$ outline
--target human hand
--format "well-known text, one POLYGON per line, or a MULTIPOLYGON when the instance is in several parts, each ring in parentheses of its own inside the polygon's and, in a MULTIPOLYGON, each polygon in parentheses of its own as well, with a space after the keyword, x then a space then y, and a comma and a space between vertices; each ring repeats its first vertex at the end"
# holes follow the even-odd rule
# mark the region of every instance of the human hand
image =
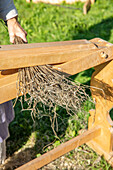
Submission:
POLYGON ((17 17, 13 17, 15 18, 10 18, 12 19, 7 20, 8 29, 10 40, 10 42, 14 44, 14 42, 15 36, 20 37, 23 41, 27 43, 27 38, 26 40, 27 33, 21 26, 17 20, 17 17))

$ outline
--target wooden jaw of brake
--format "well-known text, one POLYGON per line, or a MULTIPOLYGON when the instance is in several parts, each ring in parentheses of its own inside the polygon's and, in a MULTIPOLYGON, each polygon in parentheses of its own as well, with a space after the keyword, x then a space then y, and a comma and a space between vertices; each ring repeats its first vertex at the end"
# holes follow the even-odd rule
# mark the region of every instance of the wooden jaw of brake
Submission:
POLYGON ((45 43, 33 44, 11 45, 1 46, 0 51, 0 71, 1 69, 0 78, 0 92, 1 96, 0 99, 0 103, 10 100, 16 97, 17 93, 16 86, 18 72, 18 68, 40 65, 46 65, 44 64, 52 65, 54 69, 57 69, 62 72, 65 72, 72 75, 93 67, 96 69, 92 76, 91 83, 91 90, 93 99, 96 103, 96 109, 90 111, 91 116, 89 118, 88 126, 88 130, 74 139, 67 142, 61 145, 57 148, 26 164, 17 169, 37 169, 43 166, 53 160, 79 146, 84 143, 86 143, 94 150, 101 155, 103 155, 110 164, 113 165, 113 123, 110 117, 109 113, 113 106, 113 45, 99 38, 96 38, 89 41, 85 40, 80 40, 61 42, 45 43))

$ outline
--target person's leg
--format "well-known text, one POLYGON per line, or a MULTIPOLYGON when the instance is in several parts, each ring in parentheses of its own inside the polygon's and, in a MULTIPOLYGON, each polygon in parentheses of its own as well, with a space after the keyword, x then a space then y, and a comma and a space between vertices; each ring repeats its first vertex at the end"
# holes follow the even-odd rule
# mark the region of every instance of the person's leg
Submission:
POLYGON ((6 139, 9 137, 8 126, 10 122, 14 119, 14 111, 12 101, 8 101, 8 102, 1 104, 0 105, 0 164, 4 162, 6 157, 6 147, 5 142, 6 144, 6 139))
POLYGON ((6 141, 4 139, 2 143, 0 143, 0 164, 3 164, 6 158, 6 141))

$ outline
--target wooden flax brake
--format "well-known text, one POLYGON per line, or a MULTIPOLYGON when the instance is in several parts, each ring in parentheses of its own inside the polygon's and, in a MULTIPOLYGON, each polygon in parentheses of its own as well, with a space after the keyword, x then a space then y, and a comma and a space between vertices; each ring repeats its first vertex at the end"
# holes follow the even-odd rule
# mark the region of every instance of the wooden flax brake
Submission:
POLYGON ((44 43, 31 44, 17 45, 11 45, 1 46, 0 51, 0 87, 0 92, 1 96, 0 99, 0 103, 10 100, 16 97, 17 93, 16 86, 18 72, 18 68, 40 65, 49 64, 53 65, 53 69, 54 68, 72 75, 93 67, 96 69, 92 76, 91 81, 91 90, 93 99, 96 103, 96 110, 90 110, 90 115, 88 125, 88 130, 85 131, 80 135, 72 139, 41 156, 16 169, 25 170, 38 169, 59 157, 81 145, 85 143, 89 146, 99 154, 104 156, 107 161, 113 166, 113 122, 110 116, 110 112, 113 106, 113 45, 99 38, 96 38, 89 41, 85 40, 79 40, 62 42, 44 43))

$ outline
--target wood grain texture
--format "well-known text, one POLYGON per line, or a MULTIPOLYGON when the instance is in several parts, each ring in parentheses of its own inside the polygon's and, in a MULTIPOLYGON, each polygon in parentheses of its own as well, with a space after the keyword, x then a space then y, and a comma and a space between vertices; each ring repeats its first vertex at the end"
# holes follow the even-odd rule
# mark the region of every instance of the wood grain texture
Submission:
MULTIPOLYGON (((12 64, 15 67, 25 66, 25 63, 29 64, 27 65, 33 64, 32 59, 28 61, 29 56, 29 53, 25 51, 28 50, 32 50, 33 45, 35 48, 40 50, 42 47, 42 49, 47 48, 46 51, 49 47, 48 55, 52 56, 50 55, 53 53, 49 51, 53 51, 56 56, 54 49, 55 46, 55 50, 61 50, 63 55, 64 55, 63 59, 63 61, 65 61, 64 59, 69 60, 69 61, 59 65, 54 65, 54 69, 55 68, 59 70, 60 67, 60 70, 72 75, 87 69, 98 65, 108 61, 112 59, 113 58, 112 54, 113 54, 113 45, 99 38, 96 38, 89 41, 93 41, 90 43, 86 40, 81 40, 62 42, 46 43, 30 44, 16 45, 0 46, 2 47, 0 53, 3 52, 3 56, 6 55, 6 58, 12 58, 11 61, 6 62, 3 57, 4 68, 6 68, 6 65, 10 68, 12 64), (103 50, 107 55, 108 53, 108 58, 106 59, 102 57, 100 55, 103 50), (26 57, 28 54, 28 56, 27 60, 24 59, 22 51, 24 50, 26 57), (65 55, 67 55, 68 52, 68 55, 65 59, 65 55), (21 53, 18 53, 20 49, 21 53), (17 60, 16 64, 15 65, 15 61, 17 60), (9 52, 9 57, 8 55, 9 52)), ((0 103, 1 103, 5 102, 14 98, 16 98, 17 94, 16 86, 18 69, 11 69, 0 72, 0 94, 1 92, 0 103)), ((49 63, 49 57, 45 58, 45 62, 49 63)), ((39 62, 38 57, 37 56, 35 60, 39 62)), ((57 63, 59 59, 55 58, 55 60, 57 63)), ((0 60, 2 60, 2 58, 0 55, 0 60)), ((98 67, 101 68, 101 65, 98 67)), ((30 55, 32 55, 32 51, 31 53, 30 55)), ((58 58, 58 54, 57 52, 57 56, 58 58)))
POLYGON ((97 125, 101 127, 101 132, 102 132, 100 136, 96 138, 91 140, 92 141, 87 142, 88 147, 89 146, 100 155, 104 157, 111 165, 113 168, 113 122, 110 116, 109 112, 113 107, 113 60, 108 62, 107 62, 95 67, 95 71, 92 76, 91 81, 91 88, 92 96, 96 104, 96 106, 95 110, 91 110, 90 113, 90 115, 88 123, 88 128, 89 130, 96 127, 97 125))
POLYGON ((0 74, 0 104, 15 98, 17 97, 17 87, 16 89, 17 79, 18 73, 14 72, 16 73, 8 74, 4 74, 3 72, 3 75, 1 71, 0 74))
POLYGON ((76 41, 58 42, 46 43, 28 44, 24 44, 5 46, 1 46, 0 51, 0 70, 9 69, 19 68, 31 66, 41 65, 50 64, 63 63, 71 60, 75 58, 76 58, 77 52, 83 54, 83 51, 87 50, 96 49, 98 48, 93 44, 93 43, 86 40, 74 40, 76 41))
POLYGON ((107 152, 103 149, 102 149, 100 145, 94 141, 90 140, 92 141, 87 142, 86 144, 91 148, 97 153, 101 156, 105 156, 104 157, 109 164, 113 167, 113 152, 109 153, 107 152))
POLYGON ((84 52, 84 55, 81 55, 81 57, 76 58, 72 60, 59 65, 54 66, 54 68, 59 70, 60 71, 68 73, 68 74, 72 74, 72 75, 80 72, 90 68, 93 67, 94 67, 101 64, 109 61, 113 59, 113 45, 109 45, 111 46, 105 48, 101 48, 95 51, 90 51, 87 53, 84 52))

